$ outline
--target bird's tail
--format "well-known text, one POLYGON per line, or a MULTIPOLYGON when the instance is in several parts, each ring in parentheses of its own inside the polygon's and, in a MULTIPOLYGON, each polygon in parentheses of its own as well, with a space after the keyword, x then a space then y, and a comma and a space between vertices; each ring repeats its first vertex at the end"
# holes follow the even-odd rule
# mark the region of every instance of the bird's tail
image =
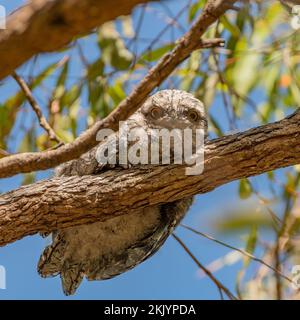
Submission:
POLYGON ((46 247, 39 260, 37 270, 38 268, 38 273, 43 277, 47 277, 54 276, 61 272, 64 260, 63 258, 65 249, 65 241, 58 235, 54 237, 53 242, 52 244, 46 247))
POLYGON ((84 274, 81 266, 79 265, 73 265, 65 269, 64 267, 62 271, 61 272, 61 277, 63 290, 66 296, 67 295, 73 295, 76 291, 80 284, 84 276, 84 274))
POLYGON ((43 277, 48 277, 55 276, 59 274, 61 277, 63 290, 66 295, 73 295, 80 284, 84 276, 84 274, 81 266, 77 264, 69 265, 68 261, 64 261, 65 243, 64 239, 60 235, 56 235, 53 240, 52 244, 46 247, 38 262, 38 273, 43 277))

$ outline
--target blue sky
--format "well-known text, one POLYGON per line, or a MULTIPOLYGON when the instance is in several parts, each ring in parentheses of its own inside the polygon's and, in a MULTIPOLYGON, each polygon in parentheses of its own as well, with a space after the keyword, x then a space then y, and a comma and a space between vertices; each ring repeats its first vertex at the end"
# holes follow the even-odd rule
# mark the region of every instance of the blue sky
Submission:
MULTIPOLYGON (((0 299, 219 299, 217 287, 206 277, 199 277, 196 266, 174 239, 170 238, 158 253, 134 269, 113 279, 99 282, 90 282, 84 281, 78 290, 76 295, 71 297, 65 297, 62 292, 59 278, 41 279, 36 271, 36 265, 40 254, 47 243, 45 239, 38 236, 30 236, 0 249, 0 264, 6 268, 7 279, 6 284, 6 290, 0 290, 0 299)), ((247 206, 250 202, 241 201, 238 196, 238 184, 235 182, 219 188, 207 194, 197 196, 195 203, 183 222, 202 231, 214 234, 214 222, 224 217, 224 214, 239 205, 247 206)), ((186 243, 192 251, 199 259, 205 265, 225 255, 229 250, 197 236, 179 227, 176 232, 186 243)), ((223 268, 214 275, 233 291, 235 284, 235 275, 241 265, 241 261, 233 265, 223 268)), ((164 26, 163 22, 159 17, 155 23, 150 15, 144 22, 142 32, 145 37, 154 37, 164 26)), ((17 89, 11 78, 7 78, 0 88, 0 102, 4 100, 17 89)), ((0 190, 4 192, 18 187, 21 177, 16 177, 0 180, 0 190)), ((239 246, 243 244, 242 239, 239 235, 227 236, 217 235, 232 244, 239 246)), ((19 6, 23 1, 12 0, 0 2, 10 12, 19 6)), ((41 65, 58 59, 56 54, 46 54, 38 58, 41 65)), ((184 0, 174 1, 167 2, 171 11, 176 12, 183 6, 184 0)), ((224 118, 224 111, 217 109, 218 99, 213 109, 219 118, 224 118)), ((51 175, 51 171, 39 173, 39 178, 44 178, 51 175)), ((72 74, 79 76, 78 69, 74 63, 72 74)), ((96 52, 91 48, 89 58, 96 56, 96 52)), ((257 180, 262 186, 265 182, 263 178, 257 180)), ((26 65, 20 68, 21 73, 26 71, 26 65)), ((135 22, 138 15, 138 8, 134 14, 135 22)), ((186 26, 186 20, 182 17, 182 24, 186 26)), ((161 9, 158 5, 153 5, 152 8, 161 9)), ((260 100, 258 93, 255 100, 260 100)), ((169 33, 164 37, 170 37, 169 33)), ((245 125, 251 127, 251 123, 245 125)), ((175 36, 179 35, 177 30, 175 36)), ((15 145, 11 145, 12 150, 15 145)))

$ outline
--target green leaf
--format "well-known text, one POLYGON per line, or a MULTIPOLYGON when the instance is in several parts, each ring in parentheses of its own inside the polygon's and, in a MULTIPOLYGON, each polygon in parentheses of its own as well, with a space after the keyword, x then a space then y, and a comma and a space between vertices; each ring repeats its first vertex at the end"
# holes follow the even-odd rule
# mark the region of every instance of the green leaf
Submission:
POLYGON ((270 181, 274 181, 274 177, 275 179, 274 175, 274 171, 268 171, 267 174, 267 176, 270 181))
MULTIPOLYGON (((242 295, 241 285, 246 272, 246 270, 249 265, 251 261, 251 258, 244 255, 243 256, 243 266, 241 270, 237 273, 236 284, 236 289, 239 296, 241 297, 242 295)), ((256 226, 252 226, 248 238, 246 242, 246 246, 245 251, 251 254, 253 254, 254 251, 257 243, 258 234, 257 233, 257 228, 256 226)))
POLYGON ((241 34, 239 29, 236 24, 234 24, 228 19, 226 15, 223 15, 220 20, 222 24, 225 28, 226 29, 230 32, 233 37, 237 37, 237 39, 240 35, 241 34))
POLYGON ((165 45, 156 49, 147 52, 142 55, 139 60, 139 63, 141 63, 145 61, 148 62, 152 62, 156 61, 162 57, 165 54, 169 52, 174 48, 175 44, 173 43, 169 43, 165 45))
POLYGON ((64 107, 68 108, 72 106, 75 101, 79 99, 82 89, 83 86, 82 85, 74 84, 70 89, 65 91, 60 100, 60 108, 63 109, 64 107))
POLYGON ((64 93, 65 91, 65 85, 69 68, 69 60, 67 60, 67 61, 64 65, 57 79, 55 88, 54 88, 52 96, 52 99, 60 99, 64 93))
POLYGON ((244 178, 240 180, 239 189, 239 194, 241 199, 245 199, 249 198, 252 194, 252 188, 250 183, 248 179, 244 178))
POLYGON ((248 54, 240 57, 236 63, 234 67, 233 74, 233 79, 235 88, 237 88, 240 95, 247 96, 254 86, 258 81, 259 77, 259 73, 256 71, 259 69, 260 55, 254 52, 251 52, 248 54))
MULTIPOLYGON (((256 247, 257 241, 257 235, 258 237, 257 231, 257 227, 256 225, 252 225, 251 230, 250 232, 247 240, 246 243, 245 251, 251 254, 253 254, 254 251, 256 247)), ((244 267, 247 267, 249 264, 251 260, 252 259, 246 256, 243 256, 244 263, 244 267)))
MULTIPOLYGON (((6 141, 7 137, 11 131, 15 123, 16 118, 21 106, 26 100, 22 90, 19 90, 16 94, 8 99, 0 105, 0 147, 6 150, 6 141)), ((67 60, 61 60, 58 62, 56 62, 49 65, 38 74, 32 81, 32 82, 27 85, 33 90, 37 87, 58 68, 62 66, 67 60)))
POLYGON ((113 101, 115 105, 118 105, 122 100, 126 98, 126 94, 122 86, 122 82, 118 81, 116 81, 114 85, 109 87, 108 90, 108 92, 113 101))
POLYGON ((88 96, 89 102, 91 105, 91 109, 94 110, 95 110, 95 105, 97 104, 98 100, 102 97, 104 93, 103 86, 99 85, 101 84, 97 82, 90 82, 88 86, 88 96))
POLYGON ((129 38, 133 38, 135 34, 135 33, 132 22, 132 17, 130 16, 121 16, 119 19, 121 22, 122 27, 122 31, 123 35, 129 38))
POLYGON ((103 75, 104 69, 104 65, 105 67, 103 60, 100 58, 99 58, 88 66, 87 73, 87 77, 89 81, 93 81, 96 80, 99 76, 103 75))
POLYGON ((213 127, 213 129, 217 135, 219 137, 223 136, 223 132, 219 124, 215 118, 211 115, 210 116, 210 121, 213 127))
POLYGON ((21 185, 28 185, 34 183, 36 180, 36 173, 34 172, 30 172, 32 173, 27 173, 23 175, 23 179, 21 185))
POLYGON ((260 81, 260 86, 261 84, 265 88, 268 95, 271 95, 274 88, 278 80, 280 72, 280 64, 276 63, 277 64, 272 64, 263 69, 263 76, 260 81))
POLYGON ((245 210, 241 209, 232 212, 232 211, 228 214, 223 214, 223 219, 217 221, 215 225, 217 230, 220 232, 230 234, 234 232, 239 232, 247 230, 250 228, 257 227, 263 228, 274 231, 274 225, 273 221, 270 216, 264 212, 258 212, 253 209, 249 209, 245 210))
POLYGON ((36 151, 36 133, 34 127, 31 127, 28 131, 24 136, 22 141, 20 145, 19 144, 18 152, 22 153, 30 151, 36 151))
POLYGON ((113 22, 108 22, 99 28, 98 35, 98 44, 101 51, 101 55, 102 59, 106 64, 111 66, 118 70, 124 70, 128 69, 131 64, 133 60, 133 55, 126 47, 118 32, 117 31, 113 22))
POLYGON ((193 4, 192 5, 189 10, 188 21, 189 22, 191 22, 196 16, 198 12, 201 8, 203 8, 204 5, 206 1, 202 0, 199 0, 199 1, 193 4))

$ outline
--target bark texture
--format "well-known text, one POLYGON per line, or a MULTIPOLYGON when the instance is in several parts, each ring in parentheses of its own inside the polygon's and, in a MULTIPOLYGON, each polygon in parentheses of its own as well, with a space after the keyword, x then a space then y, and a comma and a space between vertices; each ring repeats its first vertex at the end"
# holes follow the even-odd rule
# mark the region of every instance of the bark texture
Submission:
POLYGON ((7 23, 7 29, 0 32, 0 59, 1 63, 0 74, 1 79, 11 74, 15 69, 35 55, 39 53, 55 51, 68 44, 73 40, 75 36, 83 35, 89 32, 94 28, 121 15, 129 14, 134 7, 139 4, 149 2, 149 0, 115 0, 111 2, 103 0, 32 0, 26 5, 19 9, 9 16, 7 23))
POLYGON ((293 165, 300 164, 300 110, 279 122, 266 125, 240 133, 213 140, 208 142, 205 149, 205 168, 203 174, 196 176, 185 176, 185 167, 176 165, 134 168, 127 170, 114 170, 108 171, 98 176, 68 177, 59 177, 29 185, 7 193, 0 196, 0 245, 2 246, 40 231, 50 231, 71 226, 103 220, 137 210, 147 206, 170 202, 196 194, 208 192, 219 186, 240 178, 257 175, 272 170, 293 165))

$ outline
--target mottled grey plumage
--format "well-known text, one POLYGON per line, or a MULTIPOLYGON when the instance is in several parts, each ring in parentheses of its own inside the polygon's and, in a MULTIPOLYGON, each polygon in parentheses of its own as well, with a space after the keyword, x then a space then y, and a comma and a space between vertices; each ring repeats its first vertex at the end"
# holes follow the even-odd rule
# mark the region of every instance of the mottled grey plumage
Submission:
MULTIPOLYGON (((53 241, 51 245, 47 247, 42 255, 38 264, 38 271, 42 277, 53 276, 59 274, 61 275, 63 290, 66 295, 73 294, 80 284, 84 276, 89 280, 102 280, 111 278, 134 267, 155 253, 162 245, 184 216, 192 203, 192 197, 178 201, 145 208, 139 211, 113 218, 107 221, 78 226, 58 231, 52 234, 53 241)), ((130 117, 127 122, 130 129, 140 127, 144 129, 203 128, 206 132, 207 123, 203 104, 188 93, 177 90, 163 90, 150 97, 137 112, 130 117)), ((95 158, 97 147, 80 158, 62 165, 55 171, 57 175, 79 175, 98 174, 112 167, 108 165, 100 165, 95 158)), ((102 143, 99 147, 105 147, 107 141, 102 143)))

